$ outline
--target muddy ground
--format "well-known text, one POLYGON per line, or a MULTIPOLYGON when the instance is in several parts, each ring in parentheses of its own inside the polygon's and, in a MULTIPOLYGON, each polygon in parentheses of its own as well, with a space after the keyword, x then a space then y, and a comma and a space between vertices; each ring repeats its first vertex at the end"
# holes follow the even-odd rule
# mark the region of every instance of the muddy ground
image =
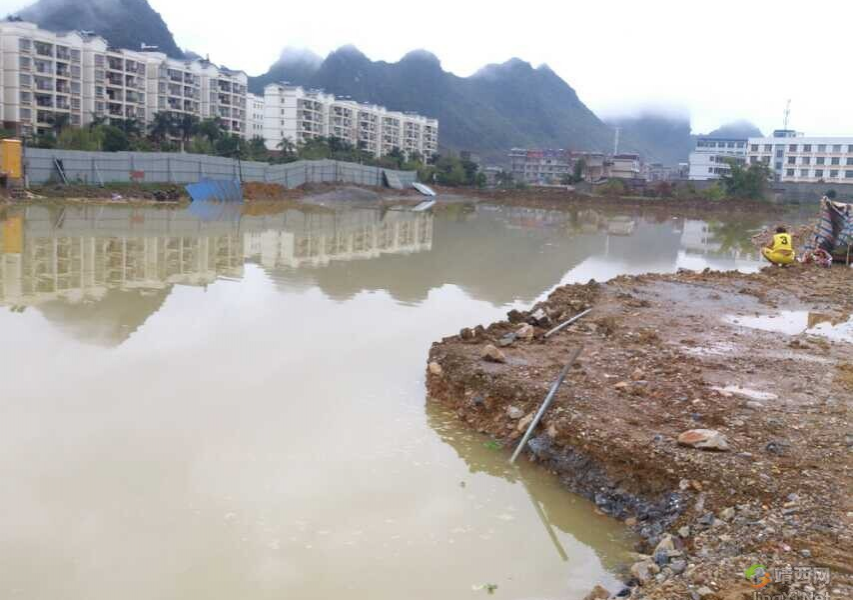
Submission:
MULTIPOLYGON (((636 563, 625 566, 626 589, 607 592, 649 598, 753 598, 753 593, 827 593, 833 598, 852 596, 853 551, 850 462, 853 439, 849 418, 853 387, 853 270, 839 265, 829 270, 796 265, 785 269, 767 267, 758 274, 707 272, 619 277, 605 284, 570 285, 559 288, 528 313, 511 312, 506 321, 462 332, 432 346, 427 380, 430 400, 453 407, 462 421, 502 442, 510 454, 573 348, 582 345, 584 349, 530 443, 528 458, 545 464, 573 490, 593 499, 601 511, 623 520, 642 535, 636 563), (765 331, 744 326, 749 318, 780 315, 780 311, 808 311, 808 324, 830 333, 765 331), (829 569, 830 583, 816 582, 818 571, 799 570, 801 578, 776 582, 756 591, 743 572, 754 563, 767 566, 774 577, 784 566, 829 569), (701 449, 678 443, 680 434, 697 429, 713 431, 711 443, 726 449, 701 449), (545 330, 591 306, 594 311, 569 328, 545 340, 545 330), (489 343, 499 351, 495 361, 482 358, 489 343), (524 340, 528 324, 533 324, 534 339, 524 340)), ((784 320, 774 316, 767 325, 774 328, 784 320)))

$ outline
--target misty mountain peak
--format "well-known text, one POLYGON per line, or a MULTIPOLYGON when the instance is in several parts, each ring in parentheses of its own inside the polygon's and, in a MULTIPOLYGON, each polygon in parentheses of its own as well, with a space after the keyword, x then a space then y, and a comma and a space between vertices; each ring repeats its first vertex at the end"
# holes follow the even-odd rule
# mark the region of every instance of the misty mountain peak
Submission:
POLYGON ((400 62, 418 62, 433 63, 439 66, 441 65, 439 58, 434 54, 424 49, 417 49, 407 53, 401 58, 400 62))
POLYGON ((312 66, 317 68, 322 64, 323 58, 319 55, 309 49, 288 46, 283 48, 279 56, 278 63, 288 65, 312 66))
POLYGON ((530 63, 519 58, 514 57, 502 63, 495 63, 487 65, 476 72, 472 77, 476 78, 493 79, 503 77, 510 74, 524 72, 533 72, 534 69, 530 63))

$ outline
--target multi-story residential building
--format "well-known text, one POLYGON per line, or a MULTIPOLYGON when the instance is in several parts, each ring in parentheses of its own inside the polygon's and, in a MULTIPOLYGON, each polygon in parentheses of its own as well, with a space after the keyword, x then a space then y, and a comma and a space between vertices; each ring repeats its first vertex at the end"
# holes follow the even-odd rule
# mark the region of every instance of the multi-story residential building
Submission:
POLYGON ((641 177, 642 167, 640 156, 636 154, 623 153, 614 155, 606 162, 608 177, 618 179, 637 179, 641 177))
POLYGON ((338 98, 321 90, 310 90, 286 84, 271 84, 265 87, 264 102, 264 137, 270 150, 280 149, 283 139, 295 145, 320 136, 342 139, 379 157, 398 149, 410 156, 417 153, 424 157, 433 155, 438 149, 438 121, 419 115, 391 111, 381 106, 358 103, 350 99, 338 98))
POLYGON ((510 171, 515 181, 536 185, 557 185, 561 183, 564 177, 571 173, 571 154, 563 149, 533 149, 513 148, 509 154, 510 162, 510 171))
POLYGON ((264 134, 264 98, 252 93, 247 93, 246 96, 246 136, 248 138, 262 138, 264 134))
POLYGON ((788 182, 820 182, 853 184, 853 137, 816 137, 804 136, 788 130, 778 130, 770 137, 748 139, 747 159, 749 164, 763 163, 768 166, 777 181, 788 182))
POLYGON ((83 110, 83 71, 82 60, 84 40, 79 33, 58 34, 38 29, 33 23, 5 21, 0 24, 0 85, 2 89, 2 120, 4 128, 16 130, 19 135, 29 136, 50 131, 58 120, 77 126, 83 124, 85 116, 83 110))
POLYGON ((582 160, 582 176, 585 181, 594 182, 606 177, 606 157, 604 153, 600 152, 581 152, 573 151, 569 153, 572 166, 572 171, 574 174, 575 165, 582 160))
POLYGON ((732 161, 744 163, 746 154, 747 140, 740 138, 725 139, 721 138, 698 137, 694 151, 689 154, 689 166, 688 179, 701 181, 721 179, 721 177, 730 173, 731 169, 730 165, 732 161))
POLYGON ((2 21, 0 25, 0 118, 5 128, 14 129, 21 135, 28 136, 51 131, 58 120, 74 126, 82 126, 99 117, 114 122, 129 119, 137 120, 144 128, 157 112, 166 112, 179 119, 187 115, 202 118, 219 117, 228 132, 246 137, 253 135, 248 128, 247 108, 248 78, 245 73, 221 68, 205 60, 176 60, 158 52, 147 52, 110 48, 104 38, 87 33, 56 33, 40 29, 35 24, 19 21, 2 21))

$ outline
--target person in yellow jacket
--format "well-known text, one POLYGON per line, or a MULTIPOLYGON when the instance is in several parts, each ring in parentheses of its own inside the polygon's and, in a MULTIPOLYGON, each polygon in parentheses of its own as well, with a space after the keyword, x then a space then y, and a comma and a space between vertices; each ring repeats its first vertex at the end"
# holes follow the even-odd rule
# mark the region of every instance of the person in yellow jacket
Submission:
POLYGON ((787 232, 786 228, 781 226, 776 229, 776 233, 773 237, 772 245, 762 248, 762 253, 765 258, 773 264, 783 266, 788 265, 794 262, 796 258, 792 243, 791 235, 787 232))

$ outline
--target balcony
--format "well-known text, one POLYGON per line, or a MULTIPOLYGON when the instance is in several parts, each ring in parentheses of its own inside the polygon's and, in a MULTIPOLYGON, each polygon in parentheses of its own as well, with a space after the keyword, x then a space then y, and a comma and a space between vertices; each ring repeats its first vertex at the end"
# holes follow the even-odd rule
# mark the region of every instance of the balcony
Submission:
POLYGON ((53 80, 40 78, 35 78, 35 89, 42 91, 54 91, 54 87, 53 80))
POLYGON ((34 42, 34 48, 37 55, 41 56, 52 57, 53 55, 53 45, 40 42, 34 42))
POLYGON ((70 94, 71 90, 70 85, 65 81, 56 81, 56 92, 64 94, 70 94))
POLYGON ((108 57, 107 64, 109 69, 115 71, 123 71, 124 69, 123 60, 115 58, 108 57))
POLYGON ((54 105, 53 96, 47 95, 42 95, 36 94, 35 96, 36 106, 43 108, 52 108, 54 105))
POLYGON ((124 113, 123 108, 121 104, 110 104, 108 108, 108 112, 109 116, 114 117, 123 117, 124 113))
POLYGON ((69 48, 61 47, 56 47, 56 56, 57 60, 63 60, 61 61, 71 62, 71 53, 69 48))
POLYGON ((56 76, 58 77, 69 78, 71 75, 71 71, 68 66, 58 63, 56 66, 56 76))
POLYGON ((182 73, 175 71, 170 70, 168 73, 168 77, 170 81, 177 83, 183 83, 184 79, 182 73))

